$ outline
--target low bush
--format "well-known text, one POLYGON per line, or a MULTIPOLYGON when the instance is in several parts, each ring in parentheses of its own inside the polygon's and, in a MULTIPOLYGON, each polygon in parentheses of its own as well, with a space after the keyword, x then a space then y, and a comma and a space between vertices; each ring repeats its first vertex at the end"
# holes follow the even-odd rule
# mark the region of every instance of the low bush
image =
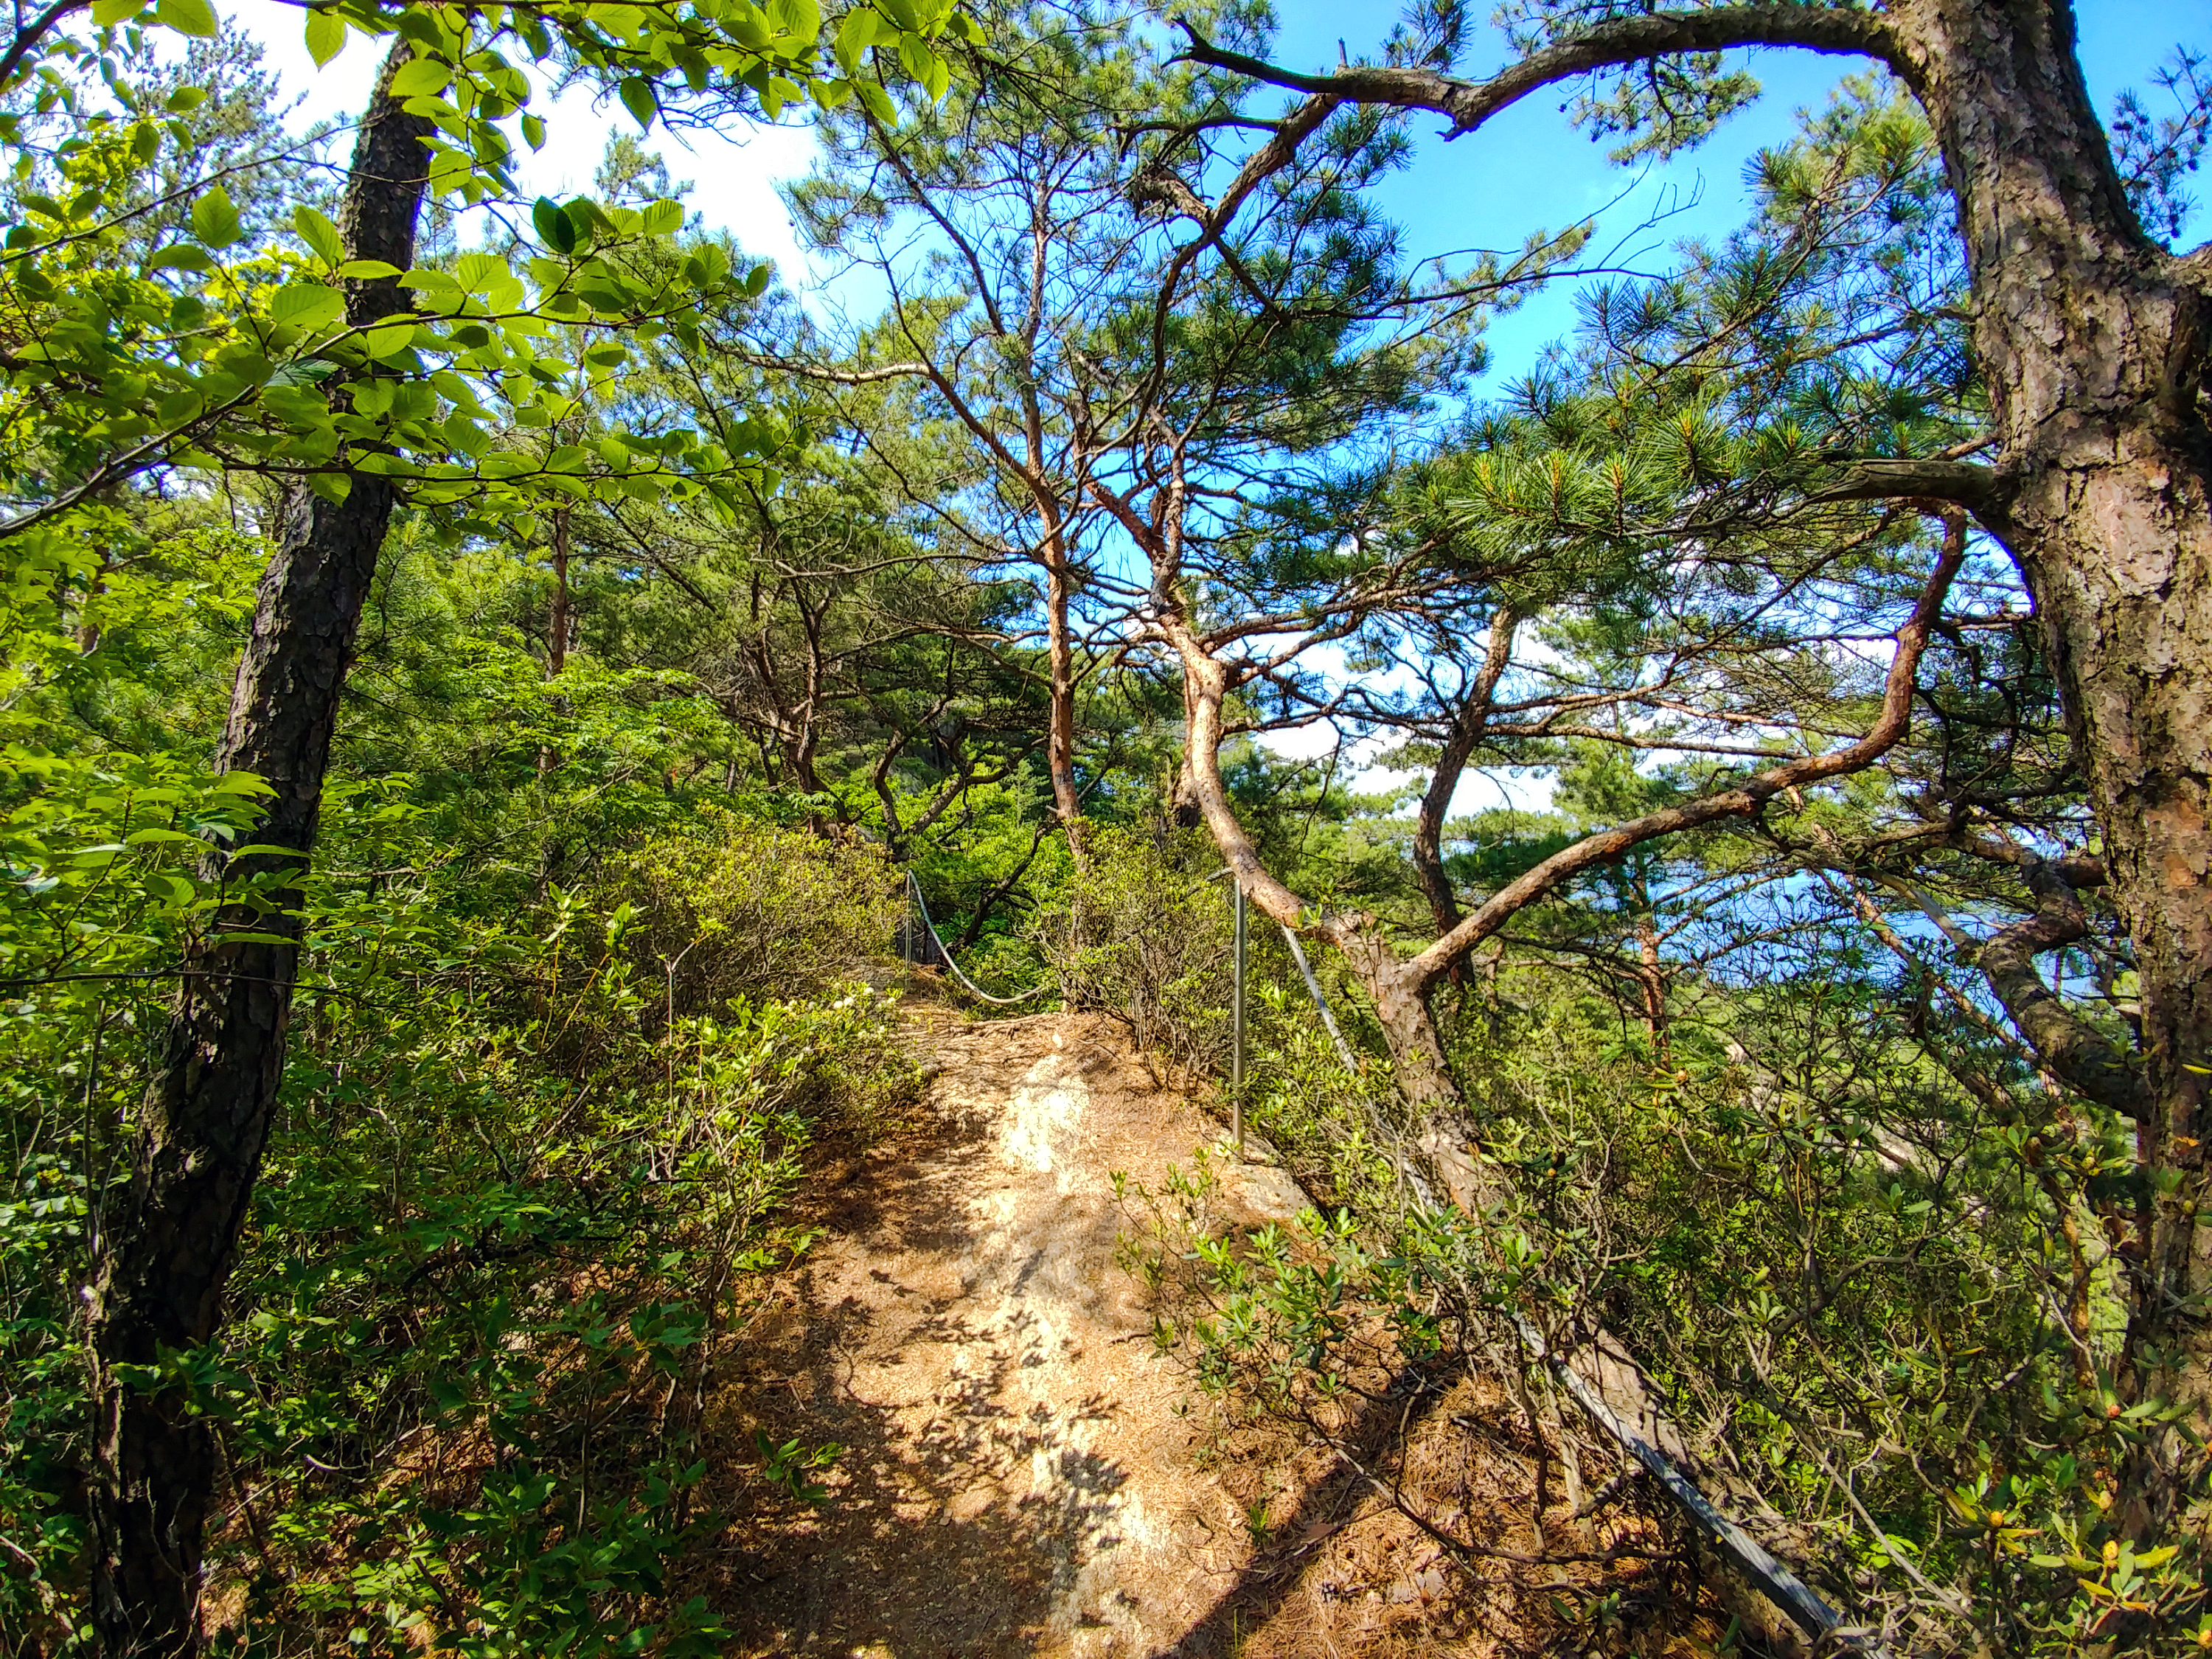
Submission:
POLYGON ((1224 882, 1212 878, 1219 859, 1201 833, 1103 825, 1091 829, 1085 867, 1072 872, 1063 890, 1036 919, 1033 934, 1069 1006, 1101 1010, 1127 1024, 1140 1052, 1162 1058, 1187 1079, 1226 1072, 1231 1037, 1233 926, 1224 882))
POLYGON ((593 889, 605 911, 631 907, 624 951, 641 984, 658 985, 663 993, 662 1018, 717 1011, 733 999, 787 999, 817 993, 886 956, 903 912, 903 878, 881 850, 855 840, 830 840, 808 832, 748 821, 728 811, 703 807, 682 834, 663 836, 611 860, 593 889))
MULTIPOLYGON (((209 1542, 210 1607, 224 1650, 265 1656, 462 1650, 479 1656, 720 1651, 707 1605, 669 1592, 671 1568, 697 1540, 711 1367, 750 1318, 753 1285, 809 1243, 787 1209, 824 1126, 861 1134, 918 1086, 883 996, 839 975, 865 964, 886 933, 881 866, 870 856, 713 815, 701 840, 663 837, 612 863, 590 896, 552 890, 543 908, 491 916, 463 908, 467 888, 405 811, 340 807, 309 900, 311 932, 282 1104, 216 1343, 167 1359, 213 1429, 225 1476, 209 1542), (713 948, 671 1019, 656 956, 689 927, 713 948), (759 951, 720 945, 750 929, 769 941, 759 951)), ((98 942, 118 981, 29 987, 9 1024, 0 1124, 15 1154, 0 1203, 0 1655, 52 1659, 82 1651, 86 1537, 79 1498, 89 1455, 80 1297, 93 1231, 127 1173, 144 1036, 162 1018, 159 970, 191 887, 150 854, 112 866, 106 887, 75 913, 131 923, 98 942)), ((37 878, 7 888, 13 961, 36 969, 37 878)))

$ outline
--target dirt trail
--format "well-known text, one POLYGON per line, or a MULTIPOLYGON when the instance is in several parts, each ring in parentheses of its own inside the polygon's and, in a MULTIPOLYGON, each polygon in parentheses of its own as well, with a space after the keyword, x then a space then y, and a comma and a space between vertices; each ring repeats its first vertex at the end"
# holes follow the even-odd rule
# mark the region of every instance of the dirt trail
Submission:
MULTIPOLYGON (((774 1431, 846 1447, 819 1513, 789 1526, 751 1568, 750 1650, 898 1656, 1205 1653, 1188 1640, 1249 1553, 1237 1502, 1194 1464, 1185 1379, 1153 1357, 1150 1316, 1134 1279, 1116 1267, 1115 1171, 1154 1184, 1218 1132, 1130 1062, 1104 1020, 1057 1016, 922 1030, 917 1044, 936 1073, 921 1124, 878 1146, 849 1170, 815 1221, 826 1231, 746 1341, 746 1404, 774 1431), (764 1406, 780 1383, 795 1411, 764 1406)), ((1261 1166, 1230 1176, 1220 1203, 1231 1221, 1290 1220, 1304 1200, 1281 1172, 1261 1166)))
MULTIPOLYGON (((739 1341, 708 1411, 731 1443, 754 1432, 844 1448, 818 1508, 767 1498, 748 1450, 732 1456, 709 1496, 732 1522, 708 1589, 742 1638, 735 1654, 834 1654, 841 1659, 999 1659, 1000 1655, 1127 1656, 1132 1659, 1342 1659, 1563 1652, 1665 1652, 1695 1589, 1641 1541, 1658 1537, 1647 1516, 1617 1511, 1601 1533, 1577 1519, 1519 1404, 1492 1380, 1402 1390, 1386 1376, 1340 1437, 1369 1454, 1392 1443, 1406 1496, 1471 1540, 1481 1565, 1464 1572, 1328 1448, 1263 1424, 1225 1425, 1176 1364, 1155 1355, 1148 1292, 1117 1260, 1117 1237, 1129 1224, 1112 1188, 1117 1171, 1156 1190, 1219 1133, 1183 1097, 1158 1089, 1105 1018, 1054 1015, 969 1024, 938 1006, 909 1015, 932 1083, 913 1120, 814 1182, 806 1222, 822 1232, 739 1341), (1573 1548, 1630 1547, 1621 1561, 1549 1553, 1562 1538, 1573 1548), (1565 1595, 1602 1620, 1560 1622, 1565 1595)), ((1289 1221, 1306 1201, 1280 1170, 1222 1159, 1210 1220, 1220 1227, 1289 1221)))

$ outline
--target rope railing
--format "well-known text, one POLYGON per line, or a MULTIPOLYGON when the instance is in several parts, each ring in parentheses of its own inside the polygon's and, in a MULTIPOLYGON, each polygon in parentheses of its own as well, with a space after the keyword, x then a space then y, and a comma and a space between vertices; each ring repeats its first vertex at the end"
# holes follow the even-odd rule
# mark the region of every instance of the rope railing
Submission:
MULTIPOLYGON (((1012 997, 995 995, 981 988, 960 968, 934 927, 917 879, 909 870, 906 875, 909 893, 928 939, 955 981, 971 994, 986 1002, 1000 1006, 1018 1006, 1056 988, 1049 981, 1012 997)), ((910 961, 912 935, 908 933, 910 961)))
MULTIPOLYGON (((1743 1581, 1781 1613, 1822 1651, 1852 1651, 1873 1659, 1888 1659, 1887 1650, 1863 1627, 1852 1625, 1713 1503, 1658 1445, 1634 1425, 1527 1320, 1516 1315, 1511 1321, 1531 1362, 1546 1368, 1597 1428, 1617 1444, 1656 1481, 1743 1581)), ((1246 896, 1231 878, 1235 924, 1231 1103, 1237 1156, 1243 1158, 1248 931, 1246 896)), ((909 870, 906 880, 924 933, 957 983, 971 994, 995 1006, 1018 1006, 1054 988, 1049 982, 1010 998, 986 992, 959 968, 935 927, 917 880, 909 870)), ((1359 1069, 1296 933, 1285 925, 1283 935, 1322 1021, 1348 1072, 1359 1069)), ((1422 1202, 1437 1202, 1426 1182, 1415 1176, 1414 1188, 1422 1202)), ((1224 868, 1194 884, 1202 887, 1232 873, 1224 868)), ((906 935, 911 961, 913 934, 906 935)))

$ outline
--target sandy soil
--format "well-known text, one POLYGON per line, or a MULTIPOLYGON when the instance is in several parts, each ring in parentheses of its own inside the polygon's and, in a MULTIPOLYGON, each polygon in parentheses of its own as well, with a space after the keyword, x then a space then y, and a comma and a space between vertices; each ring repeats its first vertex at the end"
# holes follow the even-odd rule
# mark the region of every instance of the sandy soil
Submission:
MULTIPOLYGON (((1246 1554, 1238 1504, 1220 1485, 1194 1470, 1184 1378, 1155 1357, 1150 1312, 1133 1279, 1117 1267, 1115 1171, 1157 1183, 1214 1132, 1127 1060, 1104 1021, 1055 1016, 969 1025, 946 1022, 918 1037, 934 1076, 923 1124, 883 1144, 851 1171, 815 1222, 827 1230, 749 1340, 742 1394, 771 1428, 846 1447, 818 1514, 787 1525, 754 1571, 763 1580, 747 1636, 759 1651, 813 1650, 872 1655, 1138 1654, 1176 1650, 1246 1554), (798 1411, 764 1408, 763 1394, 780 1385, 798 1411)), ((1224 1201, 1238 1221, 1290 1220, 1304 1200, 1278 1170, 1255 1167, 1229 1184, 1224 1201)))
MULTIPOLYGON (((1103 1018, 1055 1015, 970 1024, 939 1008, 915 1015, 915 1043, 933 1076, 916 1120, 825 1176, 811 1221, 823 1237, 777 1286, 710 1409, 726 1430, 842 1445, 826 1502, 812 1509, 753 1494, 731 1518, 746 1551, 724 1564, 744 1654, 823 1653, 869 1659, 976 1659, 1000 1655, 1182 1656, 1581 1651, 1552 1641, 1559 1571, 1501 1569, 1497 1583, 1472 1583, 1329 1456, 1280 1437, 1226 1431, 1176 1365, 1155 1353, 1147 1295, 1117 1259, 1117 1237, 1131 1224, 1113 1189, 1116 1172, 1155 1187, 1220 1133, 1186 1100, 1158 1089, 1103 1018), (1248 1524, 1256 1501, 1267 1524, 1258 1540, 1248 1524)), ((1466 1385, 1442 1406, 1430 1474, 1503 1549, 1529 1548, 1528 1435, 1510 1401, 1466 1385)), ((1215 1208, 1230 1225, 1290 1220, 1305 1200, 1279 1169, 1231 1165, 1215 1208)))

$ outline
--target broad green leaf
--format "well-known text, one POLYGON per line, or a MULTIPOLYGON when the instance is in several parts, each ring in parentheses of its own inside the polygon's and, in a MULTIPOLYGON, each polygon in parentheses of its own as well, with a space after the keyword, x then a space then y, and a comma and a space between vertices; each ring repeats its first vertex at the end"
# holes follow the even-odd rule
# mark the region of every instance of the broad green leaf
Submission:
POLYGON ((521 117, 520 128, 524 139, 533 151, 543 149, 546 138, 546 126, 543 118, 533 113, 526 112, 521 117))
POLYGON ((161 23, 180 33, 195 38, 213 39, 219 33, 219 21, 209 0, 157 0, 156 15, 161 23))
POLYGON ((146 0, 95 0, 91 11, 95 27, 108 27, 136 17, 146 9, 146 0))
POLYGON ((318 68, 326 65, 342 52, 346 43, 348 31, 343 19, 331 11, 317 9, 309 11, 305 27, 305 43, 318 68))
POLYGON ((164 101, 163 107, 167 112, 182 114, 198 107, 209 97, 209 89, 203 86, 188 84, 177 87, 164 101))
POLYGON ((374 259, 355 259, 347 261, 337 267, 337 275, 349 279, 369 280, 398 277, 403 275, 399 269, 387 262, 374 259))
POLYGON ((877 13, 866 8, 856 8, 846 15, 840 23, 835 38, 833 50, 841 66, 849 74, 858 70, 861 55, 877 37, 882 21, 877 13))
POLYGON ((226 190, 220 184, 210 186, 191 206, 191 221, 194 233, 207 246, 216 248, 227 247, 239 240, 242 231, 240 216, 226 190))
POLYGON ((540 197, 533 204, 532 211, 533 226, 543 241, 549 246, 563 254, 574 252, 578 241, 577 228, 562 208, 550 198, 540 197))
POLYGON ((659 111, 657 94, 651 80, 642 76, 632 76, 622 82, 617 89, 620 100, 643 130, 649 131, 659 111))
POLYGON ((343 298, 337 290, 319 283, 291 284, 279 290, 270 302, 270 317, 276 321, 313 330, 338 322, 343 316, 343 298))
POLYGON ((411 322, 382 325, 369 330, 364 337, 365 347, 370 357, 380 361, 392 357, 410 346, 416 331, 411 322))
POLYGON ((204 272, 211 268, 211 263, 204 249, 191 244, 177 243, 158 250, 148 263, 148 270, 173 269, 204 272))
POLYGON ((670 200, 658 200, 650 204, 644 210, 641 228, 644 235, 653 237, 670 235, 681 228, 684 221, 684 210, 678 203, 670 200))
POLYGON ((394 76, 391 86, 391 94, 395 99, 434 95, 443 91, 452 80, 452 70, 448 65, 434 58, 416 58, 399 69, 394 76))
POLYGON ((295 231, 310 248, 328 264, 335 266, 342 261, 344 251, 343 238, 337 226, 324 215, 311 206, 303 204, 294 209, 293 222, 295 231))

